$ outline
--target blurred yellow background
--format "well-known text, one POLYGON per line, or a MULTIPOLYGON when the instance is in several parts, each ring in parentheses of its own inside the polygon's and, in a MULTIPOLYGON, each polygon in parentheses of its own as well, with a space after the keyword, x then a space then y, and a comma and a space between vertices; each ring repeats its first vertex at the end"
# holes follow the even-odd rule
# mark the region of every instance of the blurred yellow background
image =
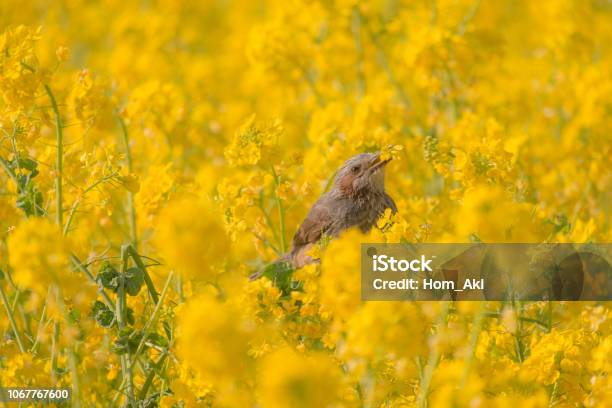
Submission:
POLYGON ((609 406, 612 402, 610 372, 612 313, 608 303, 362 303, 359 288, 359 242, 610 242, 612 205, 612 54, 612 3, 606 0, 510 1, 448 0, 408 1, 261 1, 5 0, 0 3, 0 279, 5 314, 0 321, 0 384, 4 386, 73 386, 72 406, 260 406, 264 407, 383 406, 609 406), (386 214, 368 236, 352 230, 320 249, 321 263, 295 272, 289 285, 264 279, 249 283, 245 277, 288 250, 294 232, 318 196, 327 189, 336 169, 350 156, 365 151, 380 151, 395 158, 387 168, 386 187, 400 211, 386 214))

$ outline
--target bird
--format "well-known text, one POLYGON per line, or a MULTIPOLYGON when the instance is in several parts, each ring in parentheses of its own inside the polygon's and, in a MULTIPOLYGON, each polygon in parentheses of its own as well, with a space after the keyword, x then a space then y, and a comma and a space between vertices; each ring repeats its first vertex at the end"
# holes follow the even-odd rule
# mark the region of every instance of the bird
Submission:
MULTIPOLYGON (((310 250, 324 235, 335 239, 345 230, 356 227, 366 234, 375 225, 377 221, 384 213, 386 209, 390 209, 394 214, 398 211, 395 202, 385 190, 385 168, 392 158, 382 160, 380 153, 360 153, 348 159, 339 169, 336 173, 332 187, 315 202, 293 237, 291 250, 277 259, 272 264, 286 263, 293 269, 298 269, 304 266, 318 261, 309 255, 310 250)), ((266 267, 248 277, 252 281, 258 279, 264 274, 266 267)))

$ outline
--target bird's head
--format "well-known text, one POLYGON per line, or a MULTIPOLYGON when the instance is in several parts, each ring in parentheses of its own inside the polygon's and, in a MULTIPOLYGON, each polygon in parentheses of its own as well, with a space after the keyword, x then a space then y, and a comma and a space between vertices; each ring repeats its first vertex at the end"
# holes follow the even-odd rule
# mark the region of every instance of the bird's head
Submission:
POLYGON ((380 159, 380 153, 361 153, 351 158, 345 162, 337 172, 334 184, 334 188, 344 195, 353 195, 369 191, 376 191, 380 192, 384 191, 384 173, 385 167, 391 159, 383 160, 380 159))

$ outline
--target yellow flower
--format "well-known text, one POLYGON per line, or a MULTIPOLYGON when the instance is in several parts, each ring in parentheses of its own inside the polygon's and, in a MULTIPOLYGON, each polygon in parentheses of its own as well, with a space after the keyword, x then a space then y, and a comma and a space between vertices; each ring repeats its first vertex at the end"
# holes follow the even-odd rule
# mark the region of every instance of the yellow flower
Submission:
POLYGON ((489 186, 478 184, 465 192, 462 205, 455 218, 456 233, 460 240, 466 241, 471 237, 477 237, 484 242, 539 242, 545 238, 549 232, 549 228, 537 214, 534 210, 534 205, 529 203, 515 201, 511 193, 498 186, 489 186))
POLYGON ((175 177, 171 169, 171 164, 162 164, 160 165, 150 165, 147 172, 139 181, 140 186, 138 194, 134 196, 135 206, 138 217, 139 227, 144 229, 152 227, 156 216, 161 208, 171 195, 175 181, 175 177))
POLYGON ((321 260, 321 303, 342 318, 350 316, 361 302, 360 270, 361 242, 366 242, 366 236, 354 229, 344 233, 341 237, 332 241, 326 249, 321 260))
POLYGON ((38 59, 34 48, 36 43, 40 38, 41 28, 34 29, 21 25, 14 28, 9 27, 0 36, 0 89, 0 93, 10 112, 15 113, 27 108, 33 103, 42 81, 41 73, 38 68, 38 59))
POLYGON ((83 127, 97 126, 101 128, 110 126, 115 123, 113 116, 113 105, 109 88, 106 83, 98 78, 94 78, 89 70, 85 69, 78 73, 78 79, 71 92, 70 98, 71 107, 74 111, 76 118, 81 121, 83 127))
POLYGON ((256 122, 256 118, 253 114, 240 128, 236 134, 232 142, 225 150, 225 156, 231 166, 245 165, 254 165, 258 163, 262 160, 267 160, 272 157, 273 149, 278 143, 283 130, 282 126, 278 120, 268 124, 256 122))
POLYGON ((119 177, 119 181, 124 185, 125 189, 132 193, 137 193, 140 189, 140 184, 139 180, 137 176, 132 174, 128 174, 128 175, 119 177))
POLYGON ((29 353, 20 353, 16 352, 7 355, 3 362, 3 368, 0 372, 0 380, 4 386, 18 387, 28 385, 34 386, 41 381, 46 381, 50 375, 49 371, 45 366, 45 361, 29 353))
POLYGON ((217 264, 224 260, 230 245, 224 230, 221 217, 211 204, 197 199, 182 199, 171 203, 161 213, 157 220, 157 229, 153 241, 170 268, 175 268, 187 278, 208 279, 212 278, 217 264))
POLYGON ((399 157, 399 152, 401 152, 404 148, 404 146, 400 145, 389 145, 382 149, 380 157, 381 160, 396 159, 399 157))
MULTIPOLYGON (((82 406, 133 405, 242 407, 293 406, 405 407, 409 406, 514 407, 610 406, 612 312, 607 302, 534 302, 509 304, 362 302, 360 298, 360 242, 611 242, 612 234, 610 194, 612 190, 611 39, 609 1, 479 2, 474 0, 366 1, 263 0, 229 5, 224 1, 85 1, 1 0, 2 21, 30 24, 0 28, 0 270, 13 278, 19 290, 0 278, 14 319, 0 318, 0 384, 73 386, 73 404, 82 406), (330 189, 337 169, 349 156, 379 150, 384 158, 396 158, 385 171, 385 186, 399 210, 385 213, 368 236, 353 230, 314 246, 310 254, 321 261, 291 273, 291 279, 247 281, 246 276, 290 250, 291 238, 318 197, 330 189), (133 239, 158 292, 171 268, 182 274, 170 282, 158 309, 145 289, 126 299, 129 340, 114 326, 104 329, 90 314, 97 284, 86 285, 88 271, 107 286, 97 301, 115 303, 117 274, 99 266, 107 259, 119 272, 118 248, 133 239), (137 342, 147 321, 155 322, 132 370, 136 401, 129 401, 127 374, 113 346, 137 342), (24 221, 24 210, 48 218, 56 212, 58 135, 63 137, 62 204, 67 229, 40 218, 24 221), (76 253, 87 271, 67 264, 66 255, 76 253)), ((602 272, 584 282, 604 294, 608 284, 602 272)), ((130 285, 142 283, 132 257, 127 264, 130 285)), ((96 305, 97 318, 109 324, 116 311, 96 305)))
POLYGON ((340 370, 329 356, 321 353, 310 353, 300 354, 286 347, 272 353, 262 361, 259 367, 260 391, 262 405, 269 408, 282 407, 328 407, 338 400, 339 388, 339 378, 340 370))
POLYGON ((193 299, 178 310, 177 352, 185 365, 194 369, 199 376, 214 386, 221 400, 232 400, 232 394, 236 392, 235 388, 238 384, 251 379, 254 361, 249 355, 250 345, 254 341, 257 327, 254 322, 247 317, 238 305, 228 302, 220 301, 209 295, 203 295, 193 299))
POLYGON ((367 302, 346 321, 345 327, 346 333, 344 337, 336 341, 339 356, 345 361, 349 362, 348 369, 349 373, 357 378, 362 377, 364 368, 370 365, 377 367, 386 366, 395 376, 407 380, 415 378, 418 372, 415 363, 415 358, 424 354, 427 349, 427 334, 428 328, 425 317, 415 305, 407 302, 367 302))
POLYGON ((8 241, 9 263, 12 269, 15 282, 23 288, 31 288, 42 294, 46 293, 49 285, 61 283, 64 276, 68 275, 68 250, 67 245, 58 226, 47 219, 41 218, 29 218, 21 223, 9 236, 8 241))
POLYGON ((68 60, 70 56, 70 49, 65 46, 61 46, 56 49, 56 56, 58 60, 58 61, 63 62, 68 60))

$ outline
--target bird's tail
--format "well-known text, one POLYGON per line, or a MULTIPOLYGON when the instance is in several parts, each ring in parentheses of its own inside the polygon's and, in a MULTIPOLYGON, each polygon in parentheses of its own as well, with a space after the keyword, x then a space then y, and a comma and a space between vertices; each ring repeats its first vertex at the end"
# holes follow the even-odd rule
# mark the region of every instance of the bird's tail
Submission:
POLYGON ((274 261, 266 265, 254 273, 249 276, 249 281, 253 281, 258 279, 264 275, 268 271, 287 264, 292 264, 292 253, 288 252, 274 261))

